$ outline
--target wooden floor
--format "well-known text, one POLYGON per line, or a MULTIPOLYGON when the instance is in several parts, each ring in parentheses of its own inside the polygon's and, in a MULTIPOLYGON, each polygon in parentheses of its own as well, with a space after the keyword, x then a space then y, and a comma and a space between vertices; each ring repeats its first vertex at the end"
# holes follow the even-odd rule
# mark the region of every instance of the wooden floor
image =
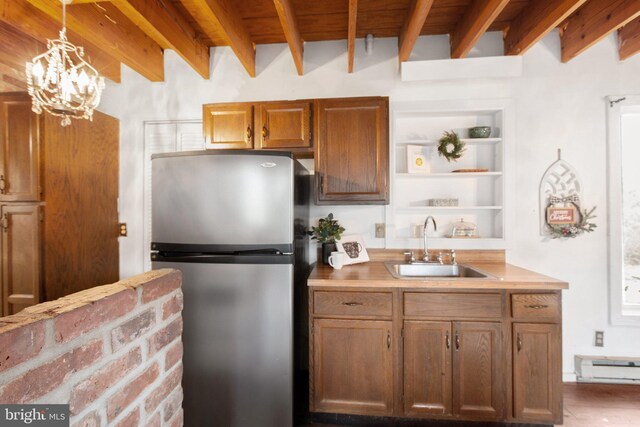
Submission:
MULTIPOLYGON (((640 385, 581 384, 567 382, 564 386, 564 427, 640 427, 640 385)), ((298 427, 350 427, 354 424, 322 424, 315 422, 300 423, 298 427)), ((427 427, 434 425, 428 421, 410 424, 413 426, 427 427)), ((485 425, 481 423, 464 423, 470 427, 485 425)), ((379 423, 374 422, 366 426, 379 427, 379 423)), ((358 422, 356 426, 363 426, 362 422, 358 422)), ((502 424, 509 427, 514 424, 502 424)))
POLYGON ((640 385, 579 384, 572 383, 564 385, 564 427, 640 427, 640 385))

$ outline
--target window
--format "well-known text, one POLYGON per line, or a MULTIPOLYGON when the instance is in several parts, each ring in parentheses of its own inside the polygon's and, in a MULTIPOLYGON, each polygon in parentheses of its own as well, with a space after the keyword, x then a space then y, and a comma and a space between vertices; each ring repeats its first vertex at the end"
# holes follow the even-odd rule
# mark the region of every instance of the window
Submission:
POLYGON ((609 267, 611 320, 613 324, 640 325, 640 169, 637 164, 640 157, 640 96, 628 97, 612 97, 608 100, 609 116, 608 120, 609 130, 608 152, 609 180, 609 267))

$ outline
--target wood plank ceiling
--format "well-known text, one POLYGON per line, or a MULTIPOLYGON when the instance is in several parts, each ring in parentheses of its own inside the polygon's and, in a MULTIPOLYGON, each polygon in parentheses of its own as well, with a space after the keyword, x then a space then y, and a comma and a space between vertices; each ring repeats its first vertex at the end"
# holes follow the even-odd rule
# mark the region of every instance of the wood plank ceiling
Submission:
MULTIPOLYGON (((163 53, 165 49, 173 49, 203 78, 210 77, 210 46, 230 46, 250 76, 256 76, 255 55, 257 44, 288 43, 298 75, 304 73, 304 41, 347 40, 347 72, 358 71, 354 64, 355 39, 371 34, 375 37, 398 37, 398 61, 408 60, 419 35, 450 35, 451 58, 464 58, 486 31, 503 31, 505 55, 521 55, 553 29, 560 28, 562 62, 569 61, 612 32, 617 31, 620 59, 624 60, 640 51, 640 0, 317 0, 74 0, 67 8, 67 27, 70 41, 85 48, 88 60, 105 76, 115 82, 120 82, 120 63, 125 64, 153 82, 164 80, 163 53)), ((56 38, 61 24, 61 0, 0 0, 0 91, 25 90, 24 63, 45 49, 47 39, 56 38)))

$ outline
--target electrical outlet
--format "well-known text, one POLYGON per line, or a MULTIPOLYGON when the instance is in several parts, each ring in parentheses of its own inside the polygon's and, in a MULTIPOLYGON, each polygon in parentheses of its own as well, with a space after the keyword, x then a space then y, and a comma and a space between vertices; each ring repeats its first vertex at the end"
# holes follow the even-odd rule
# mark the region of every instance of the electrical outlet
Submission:
POLYGON ((595 331, 595 346, 598 347, 604 347, 604 331, 595 331))
POLYGON ((385 224, 383 223, 376 223, 375 226, 375 237, 378 238, 384 238, 385 236, 385 224))

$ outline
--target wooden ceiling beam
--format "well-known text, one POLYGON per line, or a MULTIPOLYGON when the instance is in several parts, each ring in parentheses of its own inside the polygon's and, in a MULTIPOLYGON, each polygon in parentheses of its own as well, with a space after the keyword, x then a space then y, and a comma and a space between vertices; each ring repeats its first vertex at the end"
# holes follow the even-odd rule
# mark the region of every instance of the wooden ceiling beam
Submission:
POLYGON ((505 55, 522 55, 531 47, 559 25, 568 17, 587 1, 585 0, 547 0, 531 2, 512 22, 506 34, 504 42, 504 47, 505 55))
POLYGON ((199 74, 205 79, 209 79, 209 64, 210 60, 209 47, 204 44, 193 27, 186 21, 168 0, 111 0, 112 4, 118 8, 128 19, 140 28, 150 37, 164 49, 172 49, 179 55, 199 74))
POLYGON ((348 49, 348 73, 353 73, 355 50, 355 43, 357 22, 357 18, 358 0, 349 0, 348 13, 348 35, 347 39, 348 49))
POLYGON ((509 0, 475 0, 468 8, 462 19, 456 27, 455 31, 450 35, 451 51, 451 58, 461 58, 465 57, 509 2, 509 0))
POLYGON ((399 61, 402 62, 408 60, 415 44, 421 32, 427 17, 435 0, 414 0, 411 6, 409 14, 404 24, 399 37, 399 61))
MULTIPOLYGON (((99 46, 111 55, 151 81, 164 81, 164 62, 162 48, 109 2, 102 2, 98 4, 72 4, 67 7, 67 28, 77 33, 94 44, 99 46)), ((61 20, 61 6, 59 0, 26 0, 31 4, 56 20, 61 20)))
POLYGON ((212 38, 221 36, 234 52, 244 67, 251 77, 256 77, 256 72, 255 57, 256 51, 254 43, 252 41, 233 0, 181 0, 183 5, 208 35, 212 38))
POLYGON ((298 28, 297 20, 291 0, 274 0, 274 4, 286 39, 290 49, 298 74, 299 75, 303 75, 303 64, 304 44, 298 28))
POLYGON ((640 52, 640 18, 636 18, 636 19, 627 24, 618 31, 618 47, 620 60, 624 60, 640 52))
POLYGON ((27 83, 22 80, 16 78, 9 75, 2 75, 2 81, 6 84, 10 85, 14 88, 15 88, 19 91, 27 91, 27 83))
MULTIPOLYGON (((0 20, 6 23, 15 29, 43 43, 41 50, 35 54, 43 53, 46 49, 46 39, 57 39, 61 28, 60 24, 44 13, 23 0, 0 0, 0 20)), ((120 62, 109 55, 74 32, 67 29, 69 41, 76 45, 85 47, 85 58, 100 74, 113 81, 119 83, 121 78, 121 71, 120 62)))
POLYGON ((640 16, 640 0, 621 0, 599 1, 591 0, 575 12, 563 25, 561 32, 561 56, 562 62, 567 62, 580 54, 606 36, 640 16))
POLYGON ((30 60, 35 56, 43 52, 47 48, 44 44, 27 35, 16 31, 10 26, 4 22, 0 22, 0 40, 2 40, 0 60, 0 64, 3 74, 7 74, 7 68, 15 70, 14 76, 22 75, 26 82, 25 63, 30 60))

